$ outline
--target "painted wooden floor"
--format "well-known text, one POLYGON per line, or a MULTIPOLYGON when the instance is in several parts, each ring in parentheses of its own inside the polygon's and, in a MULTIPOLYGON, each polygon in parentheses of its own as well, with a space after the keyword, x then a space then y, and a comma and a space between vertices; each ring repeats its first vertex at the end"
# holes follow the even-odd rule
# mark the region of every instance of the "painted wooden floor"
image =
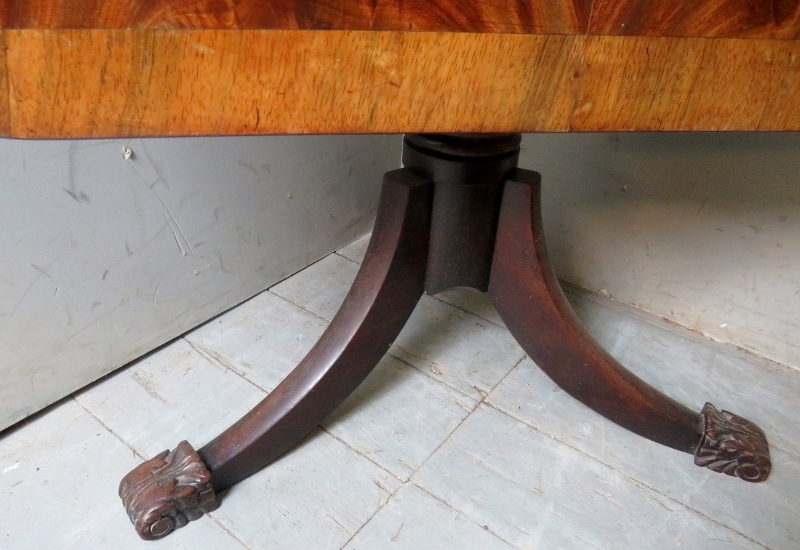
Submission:
POLYGON ((185 439, 199 448, 270 392, 320 336, 340 304, 357 270, 367 242, 362 239, 144 358, 0 436, 0 549, 35 549, 423 549, 800 549, 800 372, 726 348, 603 299, 571 292, 571 301, 596 338, 631 370, 677 399, 699 409, 706 400, 758 422, 770 437, 774 469, 768 482, 753 485, 693 466, 691 457, 634 436, 586 409, 551 383, 515 343, 484 296, 473 291, 449 291, 437 297, 423 297, 406 328, 366 382, 316 430, 286 456, 222 496, 222 508, 159 542, 143 543, 136 536, 116 496, 118 480, 137 463, 185 439))

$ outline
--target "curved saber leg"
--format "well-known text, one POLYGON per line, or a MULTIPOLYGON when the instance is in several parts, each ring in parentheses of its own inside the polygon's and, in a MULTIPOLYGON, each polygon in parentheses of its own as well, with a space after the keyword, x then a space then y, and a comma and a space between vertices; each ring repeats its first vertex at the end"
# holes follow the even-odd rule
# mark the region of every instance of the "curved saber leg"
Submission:
POLYGON ((750 481, 764 481, 771 469, 766 438, 761 430, 749 421, 725 411, 720 412, 708 403, 699 414, 659 392, 628 371, 600 347, 584 329, 563 294, 548 259, 543 233, 540 210, 540 175, 534 172, 518 169, 513 178, 505 182, 489 287, 489 293, 500 315, 514 336, 538 366, 566 392, 603 416, 633 432, 662 444, 694 455, 696 464, 750 481))
POLYGON ((144 539, 160 538, 215 507, 214 492, 224 490, 256 472, 288 450, 315 427, 361 383, 384 355, 407 321, 424 290, 432 201, 432 183, 404 169, 385 174, 377 218, 365 259, 343 304, 320 339, 295 369, 257 406, 223 433, 195 453, 185 441, 171 454, 164 453, 143 464, 126 476, 120 487, 120 495, 137 530, 144 539))

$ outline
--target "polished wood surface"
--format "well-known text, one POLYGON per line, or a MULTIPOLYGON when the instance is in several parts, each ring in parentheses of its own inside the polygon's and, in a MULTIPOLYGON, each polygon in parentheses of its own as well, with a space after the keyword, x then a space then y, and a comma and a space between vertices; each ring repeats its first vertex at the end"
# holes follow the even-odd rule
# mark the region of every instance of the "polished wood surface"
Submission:
POLYGON ((8 95, 9 91, 8 78, 8 74, 5 68, 7 66, 6 59, 6 44, 5 33, 0 30, 0 136, 11 136, 9 101, 8 95))
POLYGON ((278 1, 234 0, 0 0, 0 119, 0 136, 27 138, 93 138, 122 136, 341 133, 711 130, 800 130, 800 0, 671 0, 522 0, 510 4, 497 1, 349 0, 278 1))
POLYGON ((590 0, 522 0, 515 2, 504 2, 500 0, 469 1, 461 0, 142 0, 0 0, 0 13, 6 13, 1 25, 10 28, 64 29, 69 28, 136 28, 249 29, 372 30, 546 33, 585 34, 589 22, 590 0))
POLYGON ((294 29, 376 30, 569 34, 774 38, 789 39, 800 37, 800 0, 593 0, 520 0, 513 2, 492 0, 94 0, 0 0, 0 27, 50 29, 89 28, 294 29))
POLYGON ((696 0, 692 1, 658 0, 596 0, 592 9, 591 22, 588 30, 589 34, 602 35, 706 37, 725 37, 791 39, 800 38, 800 0, 696 0))
POLYGON ((704 431, 702 416, 658 391, 627 370, 595 342, 582 325, 563 293, 549 261, 543 233, 540 203, 541 178, 537 172, 519 169, 505 184, 492 266, 489 294, 499 314, 512 334, 535 363, 564 391, 605 417, 633 432, 683 452, 693 453, 704 431))
POLYGON ((10 30, 5 32, 10 98, 0 111, 9 121, 5 136, 25 138, 74 138, 167 135, 232 135, 298 133, 347 133, 690 130, 800 130, 800 41, 497 34, 372 32, 262 31, 10 30))
POLYGON ((319 340, 293 371, 250 412, 197 452, 211 473, 211 481, 215 490, 222 491, 251 475, 286 452, 319 424, 362 382, 388 350, 403 328, 423 293, 430 227, 433 183, 405 169, 399 169, 385 175, 375 226, 364 261, 343 304, 319 340))

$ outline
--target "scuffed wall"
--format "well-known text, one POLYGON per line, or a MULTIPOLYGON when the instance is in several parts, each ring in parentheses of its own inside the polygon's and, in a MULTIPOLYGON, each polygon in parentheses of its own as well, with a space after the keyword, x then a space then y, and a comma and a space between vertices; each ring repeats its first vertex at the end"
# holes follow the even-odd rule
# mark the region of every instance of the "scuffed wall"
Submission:
POLYGON ((0 428, 6 427, 251 296, 368 231, 372 223, 383 172, 398 166, 400 136, 290 137, 244 138, 187 138, 74 141, 0 141, 0 428))
POLYGON ((684 325, 709 337, 741 347, 778 362, 800 368, 800 133, 710 133, 622 134, 525 135, 520 165, 542 173, 544 214, 548 244, 557 273, 564 280, 684 325))

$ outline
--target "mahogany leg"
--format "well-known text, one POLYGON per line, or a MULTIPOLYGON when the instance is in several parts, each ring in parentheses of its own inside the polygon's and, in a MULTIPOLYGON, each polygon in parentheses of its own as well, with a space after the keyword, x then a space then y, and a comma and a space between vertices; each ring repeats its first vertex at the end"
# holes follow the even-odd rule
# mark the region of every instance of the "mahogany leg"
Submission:
POLYGON ((600 347, 585 331, 563 294, 548 259, 543 233, 540 210, 540 175, 534 172, 518 169, 504 187, 489 286, 489 293, 500 315, 514 336, 537 365, 567 393, 605 417, 633 432, 670 447, 694 455, 696 464, 750 481, 766 480, 771 468, 766 438, 762 430, 747 420, 707 404, 699 414, 656 390, 628 371, 600 347))
POLYGON ((655 390, 625 369, 590 338, 571 309, 548 262, 539 210, 540 176, 534 172, 517 169, 520 134, 463 135, 431 134, 405 136, 403 159, 408 168, 386 173, 376 222, 364 262, 345 301, 320 340, 289 376, 248 414, 197 452, 186 441, 137 467, 123 479, 118 492, 141 538, 158 539, 217 507, 215 492, 228 488, 261 469, 296 444, 348 396, 373 369, 404 326, 423 292, 434 293, 457 285, 487 290, 508 328, 535 362, 564 390, 605 417, 638 434, 681 451, 694 454, 696 464, 750 481, 764 481, 772 469, 765 435, 755 424, 707 403, 699 414, 655 390))
POLYGON ((342 306, 321 338, 300 363, 261 403, 223 433, 196 452, 184 441, 171 454, 166 452, 139 466, 125 477, 120 486, 120 495, 137 532, 145 539, 160 538, 216 507, 214 492, 224 490, 256 472, 288 450, 314 428, 348 396, 373 369, 402 329, 424 291, 433 191, 432 183, 402 168, 385 175, 377 217, 365 259, 342 306))

